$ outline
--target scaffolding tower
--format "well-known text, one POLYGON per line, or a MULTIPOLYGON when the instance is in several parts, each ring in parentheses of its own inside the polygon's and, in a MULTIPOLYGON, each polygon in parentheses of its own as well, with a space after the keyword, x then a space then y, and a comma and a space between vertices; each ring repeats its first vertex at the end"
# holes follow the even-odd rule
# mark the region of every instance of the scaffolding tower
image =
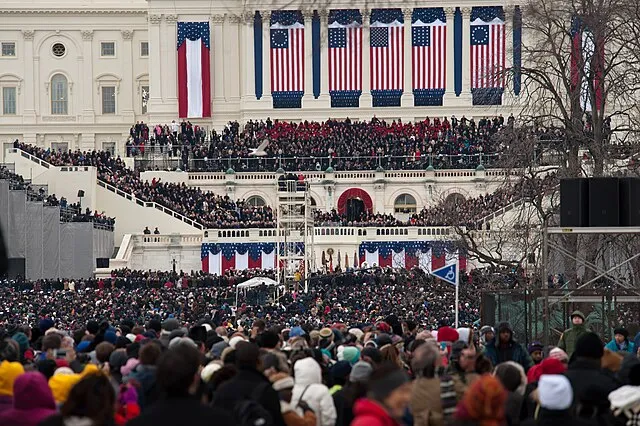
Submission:
POLYGON ((314 227, 313 214, 311 208, 311 199, 308 181, 294 179, 293 175, 283 176, 278 180, 277 213, 276 217, 277 225, 276 258, 276 280, 280 283, 285 284, 285 289, 289 289, 290 285, 297 285, 304 282, 304 292, 308 291, 308 276, 310 271, 315 269, 314 240, 314 227))

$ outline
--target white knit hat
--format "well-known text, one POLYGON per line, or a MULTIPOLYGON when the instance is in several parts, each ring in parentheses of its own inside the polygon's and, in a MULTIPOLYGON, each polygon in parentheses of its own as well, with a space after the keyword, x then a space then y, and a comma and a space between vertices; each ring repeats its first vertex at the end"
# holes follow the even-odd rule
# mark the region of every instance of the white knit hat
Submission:
POLYGON ((235 349, 237 344, 242 341, 246 341, 245 339, 239 336, 233 336, 229 341, 229 346, 234 349, 235 349))
POLYGON ((573 392, 570 381, 564 375, 551 374, 553 375, 541 375, 538 385, 539 398, 541 407, 551 410, 564 410, 569 409, 573 401, 573 392))
POLYGON ((214 373, 222 368, 222 367, 218 362, 214 361, 212 361, 203 368, 201 372, 201 376, 202 380, 206 383, 208 383, 214 373))

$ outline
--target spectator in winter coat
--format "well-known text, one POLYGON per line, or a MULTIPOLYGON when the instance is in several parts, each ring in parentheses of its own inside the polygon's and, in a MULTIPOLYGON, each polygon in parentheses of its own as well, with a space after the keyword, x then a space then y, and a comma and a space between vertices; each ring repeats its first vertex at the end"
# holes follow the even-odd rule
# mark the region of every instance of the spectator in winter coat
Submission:
POLYGON ((294 365, 295 384, 291 401, 294 406, 298 405, 299 401, 304 401, 313 409, 316 414, 318 426, 331 426, 335 425, 337 415, 335 406, 331 395, 328 388, 322 382, 322 372, 320 366, 314 359, 309 357, 298 360, 294 365))
POLYGON ((277 391, 280 397, 280 404, 283 418, 287 426, 316 426, 316 416, 312 409, 303 401, 299 402, 298 406, 291 405, 292 391, 294 386, 294 382, 293 378, 285 373, 276 373, 271 378, 273 383, 272 387, 277 391))
POLYGON ((0 425, 23 426, 36 426, 42 421, 48 417, 56 413, 56 405, 51 391, 44 376, 38 372, 30 372, 20 376, 15 380, 13 389, 14 393, 13 407, 0 414, 0 425))
POLYGON ((505 406, 507 398, 507 393, 497 377, 485 374, 472 385, 456 408, 455 417, 460 425, 477 425, 481 426, 488 425, 506 425, 505 406))
POLYGON ((137 383, 138 389, 138 403, 143 411, 154 403, 159 397, 159 392, 157 388, 156 375, 157 368, 156 365, 161 353, 160 343, 147 342, 140 350, 139 356, 140 364, 136 366, 133 372, 123 379, 124 383, 137 383))
POLYGON ((602 418, 608 414, 609 406, 608 395, 620 386, 613 376, 604 372, 601 367, 601 359, 604 353, 603 344, 597 334, 589 332, 581 336, 576 343, 574 353, 568 370, 565 374, 570 381, 574 393, 573 414, 579 416, 589 418, 602 418))
POLYGON ((570 409, 573 401, 573 392, 570 383, 566 377, 562 375, 555 375, 551 374, 542 376, 539 383, 537 394, 537 398, 539 402, 539 410, 535 419, 531 418, 522 423, 525 426, 549 426, 554 425, 577 426, 584 426, 592 424, 586 420, 572 416, 570 409))
POLYGON ((566 352, 569 357, 571 357, 575 349, 576 343, 581 336, 589 332, 588 328, 585 325, 585 315, 580 311, 575 310, 571 315, 572 327, 564 331, 559 340, 558 347, 566 352))
POLYGON ((354 419, 350 426, 398 426, 410 402, 412 385, 406 372, 394 364, 383 364, 372 373, 369 384, 369 388, 366 399, 361 399, 354 405, 354 419))
POLYGON ((526 373, 533 363, 528 353, 513 337, 513 331, 509 323, 504 322, 499 324, 497 328, 498 332, 497 336, 493 341, 489 342, 485 348, 485 355, 490 359, 494 366, 507 361, 513 361, 521 365, 526 373))
POLYGON ((25 372, 23 366, 18 362, 5 360, 0 363, 0 413, 9 409, 13 406, 14 384, 15 380, 25 372))
POLYGON ((635 355, 636 351, 635 343, 629 340, 629 335, 628 331, 624 328, 616 328, 614 331, 614 337, 604 348, 608 349, 613 352, 623 351, 628 352, 635 355))
POLYGON ((244 400, 253 400, 262 406, 270 416, 274 426, 286 426, 281 413, 280 401, 278 395, 265 375, 261 372, 260 353, 258 346, 250 342, 240 341, 235 346, 234 354, 238 373, 232 378, 221 385, 216 391, 212 402, 213 406, 223 409, 237 416, 235 410, 240 402, 244 400))

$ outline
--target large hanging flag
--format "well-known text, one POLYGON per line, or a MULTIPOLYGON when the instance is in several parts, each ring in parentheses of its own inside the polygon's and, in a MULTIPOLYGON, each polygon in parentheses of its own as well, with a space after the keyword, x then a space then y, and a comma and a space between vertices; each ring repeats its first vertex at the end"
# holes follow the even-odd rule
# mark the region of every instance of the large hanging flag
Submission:
POLYGON ((223 243, 219 244, 215 243, 204 243, 201 247, 201 253, 202 271, 210 273, 220 275, 232 269, 236 270, 257 269, 275 269, 275 243, 223 243))
POLYGON ((603 43, 597 42, 592 31, 584 25, 582 20, 575 16, 572 21, 571 32, 571 40, 570 73, 572 90, 579 90, 580 106, 583 111, 590 112, 594 109, 591 96, 592 90, 596 91, 594 98, 596 108, 599 110, 602 104, 603 94, 604 49, 603 43))
POLYGON ((452 243, 436 243, 428 241, 409 242, 405 241, 397 241, 395 242, 362 242, 359 248, 360 256, 360 263, 366 262, 369 267, 375 266, 408 269, 418 267, 428 272, 445 266, 447 259, 454 259, 458 258, 460 261, 460 269, 466 269, 466 259, 454 247, 452 243))
POLYGON ((178 22, 177 33, 178 77, 178 94, 179 118, 196 118, 211 117, 210 54, 210 30, 208 22, 178 22))
POLYGON ((446 86, 446 77, 447 73, 446 64, 446 16, 443 8, 419 8, 413 10, 412 19, 412 75, 414 99, 415 106, 441 106, 446 86))
POLYGON ((359 107, 359 99, 362 89, 362 51, 363 41, 362 16, 359 10, 339 10, 333 9, 329 11, 328 22, 328 56, 329 90, 332 107, 359 107))
POLYGON ((504 14, 503 8, 499 6, 491 7, 473 7, 471 13, 471 44, 470 48, 471 86, 474 105, 501 105, 505 83, 506 57, 506 40, 504 14))
POLYGON ((305 70, 304 31, 304 19, 301 11, 273 11, 271 16, 270 37, 271 88, 274 108, 300 108, 302 97, 304 93, 305 70))
POLYGON ((373 9, 371 13, 370 44, 370 70, 371 92, 373 99, 373 106, 400 106, 400 100, 404 87, 404 17, 401 9, 373 9))

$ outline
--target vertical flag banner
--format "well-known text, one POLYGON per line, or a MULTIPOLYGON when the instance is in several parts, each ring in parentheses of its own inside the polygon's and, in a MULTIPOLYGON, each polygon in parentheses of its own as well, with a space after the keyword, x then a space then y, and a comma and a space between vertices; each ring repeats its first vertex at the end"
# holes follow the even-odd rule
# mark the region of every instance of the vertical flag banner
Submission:
POLYGON ((521 91, 521 81, 522 77, 521 72, 522 46, 522 12, 519 6, 515 6, 513 18, 513 90, 515 95, 518 96, 521 91))
POLYGON ((457 6, 454 13, 454 32, 453 36, 454 40, 454 91, 457 97, 461 96, 462 90, 462 42, 463 22, 461 9, 457 6))
POLYGON ((443 98, 446 87, 446 77, 447 73, 446 64, 446 16, 443 8, 419 8, 413 10, 412 17, 412 75, 414 99, 415 106, 442 106, 443 98))
POLYGON ((402 9, 373 9, 371 13, 370 44, 370 70, 371 92, 374 107, 400 106, 404 85, 404 18, 402 9))
POLYGON ((471 13, 470 31, 471 39, 470 47, 471 89, 473 100, 473 105, 501 105, 505 83, 506 37, 505 30, 504 11, 501 6, 490 7, 473 7, 471 13))
POLYGON ((178 94, 179 118, 198 118, 211 117, 210 66, 210 30, 208 22, 178 22, 177 31, 178 81, 178 94))
POLYGON ((263 50, 262 27, 262 17, 258 11, 256 11, 254 17, 254 78, 256 99, 260 100, 263 95, 263 50))
POLYGON ((271 88, 274 108, 301 108, 301 102, 304 91, 305 68, 304 33, 304 18, 300 11, 281 11, 272 11, 270 27, 270 53, 271 75, 271 88))
POLYGON ((591 30, 585 26, 579 17, 574 17, 572 21, 571 30, 571 44, 570 69, 572 90, 578 90, 581 109, 586 112, 592 112, 592 106, 591 94, 592 86, 595 91, 595 100, 596 108, 600 109, 602 102, 602 89, 604 54, 603 43, 598 43, 595 38, 591 30))
POLYGON ((314 11, 312 18, 312 63, 313 85, 313 95, 315 99, 319 99, 321 92, 321 22, 320 17, 317 11, 314 11))
POLYGON ((332 107, 359 107, 359 98, 362 92, 362 57, 363 39, 362 16, 359 10, 339 10, 333 9, 329 11, 328 22, 328 59, 329 91, 332 107))
POLYGON ((455 248, 455 243, 451 242, 429 241, 396 241, 394 242, 364 242, 359 245, 359 257, 360 263, 366 262, 369 267, 375 266, 410 269, 416 267, 420 268, 427 272, 443 267, 449 259, 458 259, 460 263, 460 269, 466 269, 466 256, 455 248))

